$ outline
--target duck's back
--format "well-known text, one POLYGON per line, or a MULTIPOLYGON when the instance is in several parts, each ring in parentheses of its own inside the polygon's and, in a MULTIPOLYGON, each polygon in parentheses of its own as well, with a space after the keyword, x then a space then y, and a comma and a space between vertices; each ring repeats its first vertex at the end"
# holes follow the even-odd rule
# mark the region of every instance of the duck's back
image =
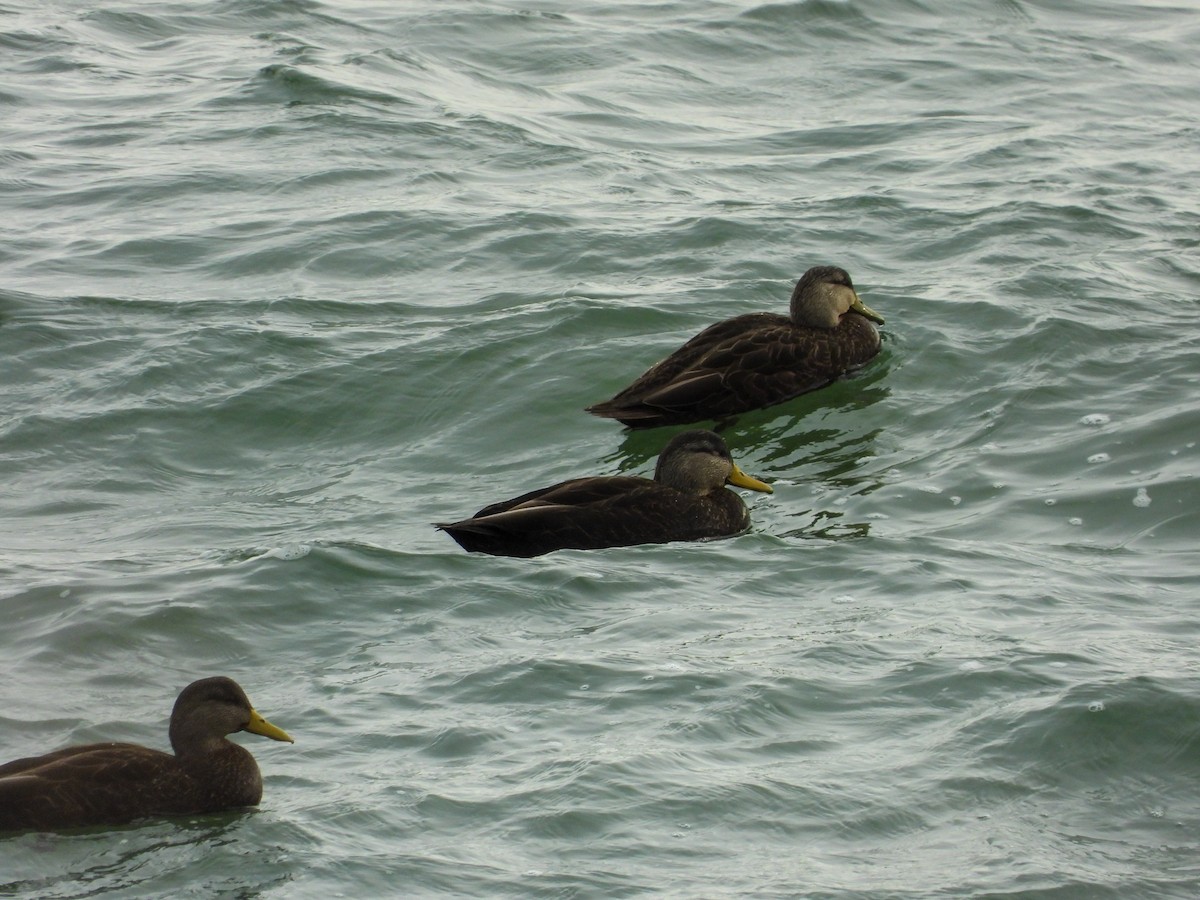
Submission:
POLYGON ((41 828, 50 829, 122 824, 141 817, 209 812, 226 808, 257 804, 261 798, 261 777, 249 751, 227 742, 225 748, 200 760, 197 766, 183 766, 174 755, 128 743, 106 743, 69 748, 39 757, 21 759, 0 766, 0 830, 41 828))
POLYGON ((439 526, 467 550, 505 556, 532 557, 562 549, 593 549, 725 536, 741 533, 749 524, 749 514, 740 497, 723 488, 703 496, 690 495, 648 479, 617 476, 576 479, 484 508, 471 519, 439 526))
POLYGON ((661 361, 610 400, 588 408, 593 414, 614 418, 633 428, 689 423, 707 419, 720 420, 785 401, 824 386, 871 360, 880 350, 879 333, 867 319, 856 314, 846 314, 836 328, 826 329, 795 325, 789 317, 767 313, 742 315, 710 326, 670 356, 661 361))

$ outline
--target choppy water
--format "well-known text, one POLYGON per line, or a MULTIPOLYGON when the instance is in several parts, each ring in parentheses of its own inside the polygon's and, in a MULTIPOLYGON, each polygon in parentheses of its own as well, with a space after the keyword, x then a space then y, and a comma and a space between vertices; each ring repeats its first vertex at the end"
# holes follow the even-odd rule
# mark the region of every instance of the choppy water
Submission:
POLYGON ((1200 352, 1195 334, 1200 292, 1200 12, 1192 5, 1102 2, 605 2, 214 2, 106 5, 56 0, 0 5, 0 369, 1 759, 91 740, 130 739, 162 747, 174 693, 197 676, 230 674, 295 746, 242 737, 265 771, 265 801, 254 812, 69 835, 0 838, 0 894, 7 896, 1001 897, 1194 897, 1200 890, 1200 352), (742 312, 784 309, 793 279, 812 263, 842 264, 886 323, 884 352, 863 375, 798 402, 745 417, 725 435, 743 468, 776 484, 774 496, 749 495, 754 530, 731 541, 555 554, 532 562, 468 556, 428 524, 572 475, 648 470, 671 430, 632 434, 582 413, 709 322, 742 312))

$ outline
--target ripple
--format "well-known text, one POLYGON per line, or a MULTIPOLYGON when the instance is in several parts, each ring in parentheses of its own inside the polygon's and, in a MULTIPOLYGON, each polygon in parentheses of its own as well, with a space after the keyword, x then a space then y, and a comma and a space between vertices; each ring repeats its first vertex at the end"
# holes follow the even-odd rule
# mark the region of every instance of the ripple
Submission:
POLYGON ((0 425, 0 472, 7 488, 0 583, 8 615, 0 640, 10 691, 2 725, 13 755, 120 735, 164 746, 161 695, 203 673, 234 674, 300 741, 286 752, 255 746, 268 786, 258 810, 93 834, 5 839, 7 886, 36 895, 188 893, 199 873, 224 893, 377 894, 523 896, 743 895, 945 895, 1194 893, 1195 701, 1196 379, 1194 165, 1188 9, 1062 2, 1029 10, 971 1, 935 20, 909 1, 567 6, 324 5, 306 0, 158 8, 136 3, 82 12, 29 5, 0 20, 7 115, 4 186, 13 224, 0 254, 0 335, 7 401, 0 425), (889 322, 873 365, 815 395, 745 416, 724 431, 740 463, 778 488, 753 504, 754 529, 737 540, 508 560, 465 555, 428 524, 502 494, 586 473, 647 473, 667 434, 626 433, 581 411, 708 324, 744 312, 784 308, 794 279, 816 262, 840 263, 889 322))

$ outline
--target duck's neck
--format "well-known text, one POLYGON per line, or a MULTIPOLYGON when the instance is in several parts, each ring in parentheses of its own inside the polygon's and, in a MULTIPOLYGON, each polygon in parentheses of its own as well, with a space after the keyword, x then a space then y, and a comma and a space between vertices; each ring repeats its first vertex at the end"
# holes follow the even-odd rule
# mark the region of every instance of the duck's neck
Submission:
POLYGON ((263 792, 261 773, 253 756, 247 749, 223 737, 208 739, 198 744, 185 744, 176 749, 176 759, 184 771, 211 796, 218 799, 214 804, 214 808, 257 805, 263 792))
POLYGON ((839 308, 845 309, 849 307, 849 302, 841 303, 835 292, 840 288, 824 283, 813 285, 798 285, 793 292, 790 303, 790 315, 795 324, 805 326, 830 329, 837 327, 841 318, 839 308))
POLYGON ((688 458, 673 456, 665 459, 660 456, 654 476, 654 480, 688 494, 703 495, 723 487, 727 471, 726 465, 716 457, 707 454, 688 458))
POLYGON ((253 761, 253 757, 246 749, 231 741, 225 735, 213 734, 211 724, 200 722, 185 722, 179 723, 172 722, 169 731, 170 743, 179 762, 186 767, 203 767, 211 764, 222 765, 244 765, 243 757, 253 761))

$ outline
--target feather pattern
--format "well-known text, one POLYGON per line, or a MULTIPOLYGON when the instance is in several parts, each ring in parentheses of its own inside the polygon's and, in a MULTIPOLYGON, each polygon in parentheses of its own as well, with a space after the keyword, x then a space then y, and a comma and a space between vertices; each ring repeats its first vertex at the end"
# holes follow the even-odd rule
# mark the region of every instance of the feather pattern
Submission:
POLYGON ((880 336, 872 322, 884 321, 860 301, 847 272, 837 267, 822 266, 809 269, 795 286, 789 316, 770 313, 748 313, 709 326, 609 400, 586 408, 593 415, 615 419, 634 429, 712 420, 723 421, 748 411, 777 404, 825 386, 865 364, 880 351, 880 336))
POLYGON ((749 528, 749 513, 741 497, 724 487, 728 483, 769 493, 771 487, 741 472, 732 459, 723 439, 711 432, 693 431, 675 436, 661 452, 654 479, 625 476, 596 476, 573 479, 486 506, 469 519, 438 525, 466 550, 504 556, 531 557, 561 549, 587 549, 723 537, 739 533, 749 528))
POLYGON ((173 754, 129 743, 101 743, 72 747, 0 765, 0 830, 52 830, 86 826, 123 824, 142 817, 196 814, 256 804, 261 800, 262 779, 255 759, 246 749, 225 739, 225 735, 243 730, 290 742, 292 738, 255 712, 240 685, 225 677, 212 677, 193 682, 180 693, 171 716, 170 733, 173 754))

